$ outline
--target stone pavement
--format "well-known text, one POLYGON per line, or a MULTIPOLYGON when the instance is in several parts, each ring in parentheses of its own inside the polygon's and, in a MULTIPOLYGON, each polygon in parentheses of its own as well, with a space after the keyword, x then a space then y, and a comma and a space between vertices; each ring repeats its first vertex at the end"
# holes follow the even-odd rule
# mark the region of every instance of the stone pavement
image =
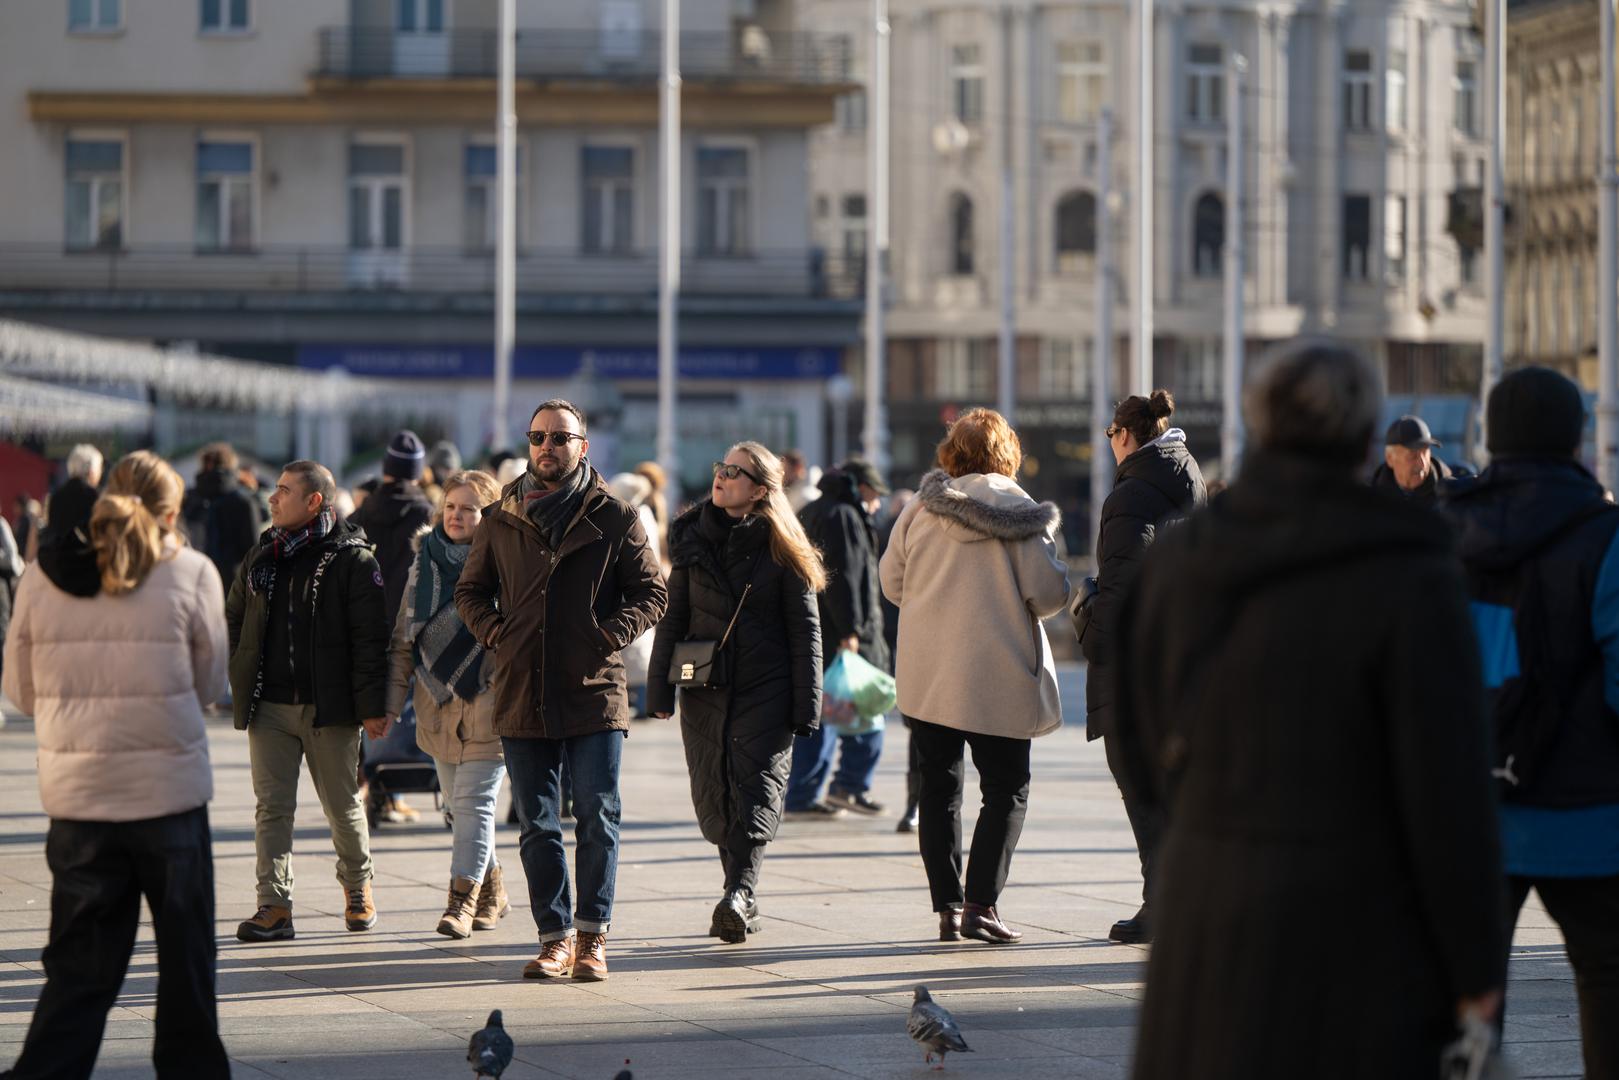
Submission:
MULTIPOLYGON (((1107 944, 1107 927, 1136 908, 1139 884, 1131 836, 1100 750, 1075 725, 1037 743, 1030 813, 1002 909, 1027 935, 1018 947, 938 943, 914 838, 894 834, 894 817, 785 824, 765 863, 761 893, 767 926, 746 945, 722 945, 704 936, 721 881, 718 862, 693 823, 677 729, 667 722, 637 723, 625 750, 624 829, 608 983, 522 982, 519 968, 538 948, 524 895, 498 930, 457 943, 433 933, 447 884, 449 835, 429 812, 418 826, 384 826, 373 839, 380 923, 372 933, 346 933, 325 825, 305 777, 297 837, 297 940, 253 947, 234 941, 234 925, 253 911, 252 805, 245 739, 222 720, 212 725, 221 1024, 237 1077, 423 1078, 467 1075, 465 1039, 500 1007, 519 1050, 508 1076, 610 1080, 628 1061, 637 1080, 928 1076, 919 1052, 903 1033, 911 986, 923 982, 955 1013, 976 1053, 951 1056, 947 1075, 1020 1078, 1126 1076, 1148 950, 1107 944)), ((0 1066, 15 1059, 41 983, 39 956, 48 925, 49 891, 30 724, 11 715, 0 737, 0 1066)), ((1534 905, 1523 917, 1511 966, 1509 1050, 1526 1078, 1580 1075, 1574 986, 1559 934, 1534 905)), ((143 927, 122 996, 109 1021, 98 1076, 148 1076, 157 964, 148 927, 143 927)), ((890 805, 902 801, 905 733, 892 733, 875 794, 890 805)), ((514 828, 502 826, 497 842, 518 894, 524 892, 514 828)), ((1078 675, 1067 670, 1065 695, 1079 714, 1078 675)), ((1352 926, 1343 934, 1376 934, 1377 926, 1352 926)))

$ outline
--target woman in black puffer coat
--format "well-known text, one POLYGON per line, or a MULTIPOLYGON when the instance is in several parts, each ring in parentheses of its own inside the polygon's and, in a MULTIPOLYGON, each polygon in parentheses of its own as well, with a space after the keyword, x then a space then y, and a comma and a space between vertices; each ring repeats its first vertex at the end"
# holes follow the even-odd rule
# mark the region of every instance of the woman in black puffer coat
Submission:
POLYGON ((648 712, 666 718, 674 712, 675 689, 669 682, 672 650, 679 641, 723 639, 734 614, 737 620, 726 645, 730 676, 726 687, 707 690, 685 689, 681 695, 681 727, 697 817, 704 838, 717 846, 724 871, 724 894, 714 911, 709 934, 735 944, 761 926, 756 890, 764 848, 775 835, 781 816, 795 735, 814 734, 820 723, 821 643, 816 594, 825 586, 825 570, 784 496, 781 462, 762 445, 746 441, 732 448, 716 469, 711 496, 672 522, 669 545, 673 563, 667 612, 657 627, 648 675, 648 712))
MULTIPOLYGON (((1096 548, 1098 589, 1081 646, 1087 662, 1087 739, 1104 738, 1107 762, 1117 780, 1121 767, 1113 735, 1114 659, 1111 655, 1121 614, 1120 607, 1139 573, 1142 559, 1160 529, 1206 503, 1207 495, 1200 469, 1187 447, 1185 432, 1169 425, 1175 404, 1168 390, 1158 389, 1149 397, 1132 396, 1118 403, 1108 435, 1118 466, 1113 488, 1103 504, 1096 548)), ((1147 905, 1161 825, 1156 813, 1126 794, 1124 801, 1141 860, 1144 903, 1135 916, 1118 921, 1110 930, 1110 940, 1132 944, 1151 940, 1147 905)))

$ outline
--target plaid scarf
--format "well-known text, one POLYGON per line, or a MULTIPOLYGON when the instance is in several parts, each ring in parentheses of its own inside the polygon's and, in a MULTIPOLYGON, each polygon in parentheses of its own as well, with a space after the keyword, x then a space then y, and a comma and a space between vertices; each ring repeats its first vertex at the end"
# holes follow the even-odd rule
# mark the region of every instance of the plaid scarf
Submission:
POLYGON ((408 631, 413 644, 416 676, 440 706, 455 696, 471 701, 483 688, 483 650, 462 621, 453 602, 453 593, 471 547, 450 541, 441 524, 422 536, 416 561, 416 589, 406 597, 408 631))
POLYGON ((525 471, 520 492, 523 500, 524 512, 540 531, 546 542, 554 550, 559 548, 569 526, 578 512, 587 494, 595 484, 597 474, 587 460, 582 458, 575 470, 563 479, 558 489, 551 492, 540 487, 532 472, 525 471))
POLYGON ((305 548, 320 541, 336 526, 335 511, 323 509, 316 517, 300 529, 290 530, 272 527, 248 574, 249 590, 255 594, 269 595, 273 591, 277 564, 294 556, 305 548))

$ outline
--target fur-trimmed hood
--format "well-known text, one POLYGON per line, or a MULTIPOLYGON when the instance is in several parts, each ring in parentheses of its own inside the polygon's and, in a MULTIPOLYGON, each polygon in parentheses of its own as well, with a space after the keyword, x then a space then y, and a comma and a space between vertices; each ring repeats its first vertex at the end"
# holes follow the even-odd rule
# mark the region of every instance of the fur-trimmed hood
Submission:
POLYGON ((952 479, 944 470, 933 470, 923 477, 918 498, 923 507, 944 520, 947 534, 961 542, 991 539, 1016 542, 1042 536, 1053 537, 1062 521, 1058 507, 1050 502, 1036 502, 1010 478, 996 474, 969 474, 952 479))

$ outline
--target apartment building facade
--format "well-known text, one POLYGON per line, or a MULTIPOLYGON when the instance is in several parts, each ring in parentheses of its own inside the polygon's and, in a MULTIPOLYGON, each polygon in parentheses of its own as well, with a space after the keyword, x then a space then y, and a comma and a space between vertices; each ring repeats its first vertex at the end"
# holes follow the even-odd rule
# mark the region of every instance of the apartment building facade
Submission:
MULTIPOLYGON (((197 345, 202 351, 387 379, 420 399, 418 423, 474 452, 488 442, 491 402, 495 219, 496 0, 54 0, 0 6, 0 231, 0 312, 62 328, 197 345)), ((846 41, 802 31, 790 0, 688 0, 682 6, 683 148, 682 436, 694 483, 715 450, 744 435, 820 449, 825 380, 838 372, 860 317, 841 263, 816 250, 808 228, 807 133, 830 120, 849 75, 846 41)), ((562 390, 590 396, 619 422, 615 457, 651 457, 654 426, 659 153, 657 135, 661 5, 654 0, 603 0, 577 5, 518 5, 518 344, 511 430, 526 422, 533 401, 562 390)), ((355 448, 380 436, 355 418, 355 448)), ((262 427, 238 438, 275 443, 262 427)))
MULTIPOLYGON (((889 384, 896 470, 920 470, 945 418, 967 403, 994 402, 1001 299, 1001 222, 1011 217, 1019 419, 1034 451, 1032 486, 1061 501, 1071 521, 1086 520, 1100 120, 1104 108, 1114 115, 1110 205, 1118 388, 1129 363, 1132 260, 1131 201, 1147 189, 1154 201, 1155 382, 1174 389, 1196 450, 1212 463, 1218 454, 1226 157, 1226 87, 1235 54, 1247 61, 1243 93, 1246 335, 1250 352, 1303 331, 1330 333, 1352 340, 1383 364, 1392 396, 1466 426, 1465 394, 1478 385, 1483 333, 1483 260, 1449 233, 1451 193, 1480 183, 1484 159, 1481 49, 1467 4, 1456 0, 1158 2, 1154 54, 1155 175, 1149 187, 1135 178, 1131 6, 1118 0, 1063 0, 1035 5, 969 0, 892 0, 892 304, 888 325, 889 384), (1008 214, 1001 176, 1014 178, 1008 214)), ((827 250, 858 255, 866 208, 866 103, 858 92, 839 101, 836 121, 810 140, 814 235, 827 250)), ((871 8, 861 0, 824 0, 807 8, 810 26, 852 38, 856 73, 866 71, 871 8)))

